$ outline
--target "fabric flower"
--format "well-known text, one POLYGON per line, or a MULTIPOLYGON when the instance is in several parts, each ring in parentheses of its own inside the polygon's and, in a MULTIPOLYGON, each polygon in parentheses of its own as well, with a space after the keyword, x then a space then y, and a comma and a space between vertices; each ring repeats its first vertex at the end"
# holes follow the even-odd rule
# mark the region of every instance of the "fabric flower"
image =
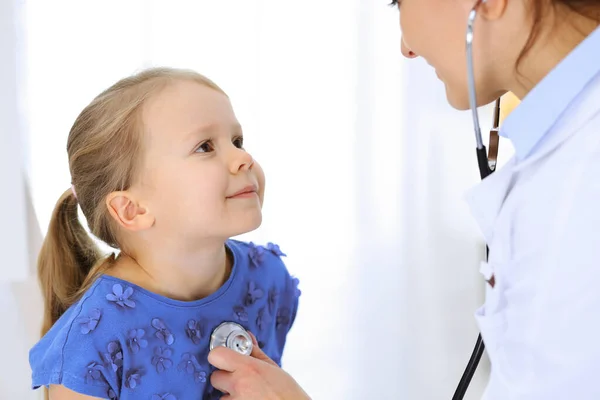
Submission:
POLYGON ((181 360, 179 364, 178 365, 178 370, 180 371, 184 371, 188 374, 192 374, 196 372, 196 369, 200 369, 200 366, 195 356, 190 353, 184 353, 181 358, 181 360))
POLYGON ((96 308, 90 310, 88 316, 85 316, 78 318, 78 322, 80 325, 80 330, 82 334, 87 334, 94 330, 97 326, 100 320, 101 316, 101 310, 96 308))
POLYGON ((200 321, 196 321, 192 319, 188 321, 186 331, 187 336, 191 339, 194 344, 199 344, 204 335, 204 326, 200 321))
POLYGON ((174 336, 166 326, 162 320, 158 318, 154 318, 152 321, 152 325, 157 331, 155 334, 156 337, 164 341, 166 345, 171 345, 174 341, 174 336))
POLYGON ((206 381, 207 374, 203 371, 199 371, 194 374, 194 379, 196 383, 205 383, 206 381))
POLYGON ((136 305, 134 301, 130 299, 130 298, 133 293, 133 287, 127 287, 124 291, 121 284, 114 284, 113 287, 113 293, 107 294, 106 299, 117 304, 123 308, 129 307, 130 308, 135 308, 136 305))
POLYGON ((139 352, 140 348, 146 348, 148 344, 148 340, 144 339, 145 334, 145 330, 141 329, 133 329, 128 332, 128 338, 127 342, 129 349, 130 347, 131 352, 135 354, 139 352))
POLYGON ((126 387, 130 389, 134 389, 141 384, 141 374, 139 370, 134 369, 127 371, 125 382, 125 387, 126 387))
POLYGON ((261 265, 264 259, 265 248, 261 246, 258 246, 251 242, 249 244, 250 250, 249 248, 250 267, 256 268, 261 265))
POLYGON ((277 314, 276 321, 276 329, 280 329, 284 328, 290 323, 291 317, 291 313, 290 309, 286 307, 282 307, 278 312, 277 314))
POLYGON ((256 320, 256 325, 259 331, 262 331, 267 325, 271 320, 270 320, 269 316, 264 307, 260 309, 259 308, 258 314, 256 320))
POLYGON ((279 257, 287 257, 287 255, 281 251, 279 246, 273 243, 268 242, 266 249, 268 250, 274 254, 279 257))
POLYGON ((112 388, 109 388, 107 394, 109 400, 118 400, 118 396, 117 395, 112 388))
POLYGON ((171 359, 172 352, 169 348, 164 349, 161 347, 157 347, 155 350, 155 354, 150 362, 156 367, 157 372, 160 373, 169 368, 172 367, 173 363, 171 359))
POLYGON ((177 399, 173 394, 169 393, 165 393, 161 395, 159 394, 154 394, 151 399, 152 400, 177 400, 177 399))
POLYGON ((91 362, 86 368, 85 380, 86 384, 90 384, 101 379, 102 375, 101 370, 102 370, 102 366, 95 362, 91 362))
POLYGON ((242 306, 235 306, 233 310, 235 319, 242 322, 247 322, 248 320, 248 314, 242 306))
POLYGON ((272 288, 269 292, 268 301, 269 313, 273 316, 275 315, 275 311, 277 307, 279 296, 279 294, 276 288, 272 288))
POLYGON ((116 341, 111 341, 107 346, 107 351, 109 352, 103 354, 106 363, 115 373, 123 364, 123 354, 120 343, 116 341))
POLYGON ((258 287, 254 281, 250 281, 248 284, 248 288, 246 296, 244 302, 246 306, 250 306, 252 305, 258 300, 262 298, 264 294, 263 290, 258 287))
POLYGON ((301 293, 300 289, 298 288, 299 284, 299 279, 295 277, 291 277, 292 292, 293 294, 296 298, 300 297, 301 293))

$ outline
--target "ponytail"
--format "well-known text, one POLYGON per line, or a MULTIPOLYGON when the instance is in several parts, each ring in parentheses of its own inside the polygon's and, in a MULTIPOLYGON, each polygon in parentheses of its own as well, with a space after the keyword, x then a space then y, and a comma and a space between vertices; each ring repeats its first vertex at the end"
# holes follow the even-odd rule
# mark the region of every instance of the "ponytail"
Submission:
POLYGON ((56 205, 52 215, 47 234, 43 242, 38 259, 38 276, 44 301, 44 316, 42 326, 42 335, 44 335, 60 317, 80 296, 95 279, 105 263, 101 258, 99 249, 80 223, 78 217, 77 200, 73 191, 70 189, 61 196, 56 205))

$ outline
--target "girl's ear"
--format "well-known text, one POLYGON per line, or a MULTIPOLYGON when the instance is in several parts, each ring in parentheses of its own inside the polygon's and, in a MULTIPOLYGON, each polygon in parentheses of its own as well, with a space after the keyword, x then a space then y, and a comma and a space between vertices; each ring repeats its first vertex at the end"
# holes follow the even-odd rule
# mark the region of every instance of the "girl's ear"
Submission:
POLYGON ((139 231, 151 228, 155 224, 154 216, 149 212, 148 208, 138 202, 136 198, 130 193, 126 191, 111 192, 106 199, 106 204, 110 214, 117 223, 123 228, 129 231, 139 231))

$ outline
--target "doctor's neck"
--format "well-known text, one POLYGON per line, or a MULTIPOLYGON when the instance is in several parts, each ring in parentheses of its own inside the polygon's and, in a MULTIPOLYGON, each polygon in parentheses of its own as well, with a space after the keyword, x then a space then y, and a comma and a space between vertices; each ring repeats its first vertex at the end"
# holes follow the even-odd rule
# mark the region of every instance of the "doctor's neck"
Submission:
POLYGON ((509 90, 522 99, 558 64, 596 29, 600 23, 600 0, 551 0, 547 1, 531 1, 531 17, 533 21, 533 26, 525 45, 517 60, 515 73, 509 84, 509 90))

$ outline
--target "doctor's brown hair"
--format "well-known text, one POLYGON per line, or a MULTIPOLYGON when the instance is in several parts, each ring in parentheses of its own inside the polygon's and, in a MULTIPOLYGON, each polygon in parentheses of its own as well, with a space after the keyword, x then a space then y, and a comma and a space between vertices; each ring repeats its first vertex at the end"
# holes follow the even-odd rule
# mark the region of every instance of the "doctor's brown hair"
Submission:
POLYGON ((571 11, 593 20, 600 24, 600 0, 530 0, 531 10, 531 16, 533 24, 532 30, 526 43, 517 60, 517 67, 523 58, 532 47, 540 32, 543 19, 549 10, 548 7, 552 7, 555 11, 560 6, 565 7, 571 11))
POLYGON ((164 68, 153 68, 121 80, 100 94, 80 113, 70 131, 67 143, 67 150, 73 187, 62 194, 55 206, 46 236, 40 251, 37 264, 39 280, 44 300, 44 314, 41 332, 43 336, 68 308, 77 301, 99 275, 106 271, 115 260, 115 255, 104 256, 78 220, 78 204, 86 219, 91 233, 115 249, 119 249, 119 237, 114 221, 109 213, 105 200, 111 192, 129 189, 136 176, 141 153, 143 149, 141 111, 144 104, 172 82, 185 80, 203 85, 224 94, 217 85, 205 77, 192 71, 164 68))

